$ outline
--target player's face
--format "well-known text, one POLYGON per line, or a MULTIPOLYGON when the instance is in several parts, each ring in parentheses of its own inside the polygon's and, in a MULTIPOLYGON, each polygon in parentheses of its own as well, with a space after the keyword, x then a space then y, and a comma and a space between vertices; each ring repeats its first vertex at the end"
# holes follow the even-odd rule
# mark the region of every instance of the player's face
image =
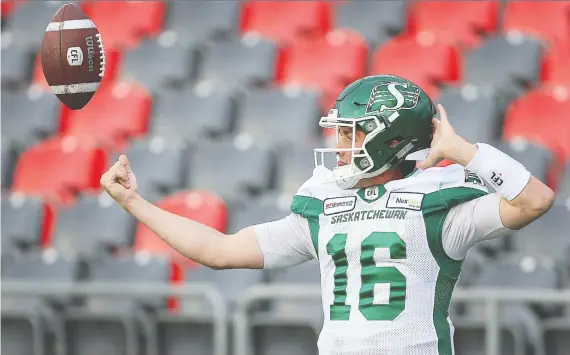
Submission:
MULTIPOLYGON (((338 134, 338 141, 335 149, 341 149, 358 148, 362 147, 366 134, 358 128, 355 131, 356 136, 353 137, 353 129, 350 127, 339 127, 338 134), (352 146, 353 142, 354 137, 354 147, 352 146)), ((337 153, 338 157, 337 165, 340 166, 347 165, 351 163, 352 151, 342 151, 337 153)))

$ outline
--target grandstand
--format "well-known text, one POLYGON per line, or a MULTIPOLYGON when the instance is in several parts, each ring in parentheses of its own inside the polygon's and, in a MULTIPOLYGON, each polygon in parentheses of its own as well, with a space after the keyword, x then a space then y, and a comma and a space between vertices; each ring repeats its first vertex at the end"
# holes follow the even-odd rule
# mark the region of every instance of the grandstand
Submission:
POLYGON ((570 355, 570 1, 285 1, 281 2, 225 1, 77 1, 101 31, 107 55, 106 75, 94 99, 82 111, 70 111, 49 90, 37 55, 46 25, 64 1, 2 1, 1 50, 1 194, 2 353, 8 355, 89 354, 316 355, 316 338, 322 324, 318 267, 314 262, 286 270, 211 270, 181 257, 99 190, 99 177, 122 151, 128 155, 143 195, 163 208, 230 234, 250 224, 285 217, 294 191, 312 174, 313 148, 330 142, 330 133, 319 128, 318 117, 328 110, 343 86, 366 74, 389 73, 403 76, 417 83, 446 109, 457 132, 470 141, 494 144, 518 160, 558 193, 552 210, 532 225, 503 239, 482 243, 468 253, 451 310, 457 355, 570 355))

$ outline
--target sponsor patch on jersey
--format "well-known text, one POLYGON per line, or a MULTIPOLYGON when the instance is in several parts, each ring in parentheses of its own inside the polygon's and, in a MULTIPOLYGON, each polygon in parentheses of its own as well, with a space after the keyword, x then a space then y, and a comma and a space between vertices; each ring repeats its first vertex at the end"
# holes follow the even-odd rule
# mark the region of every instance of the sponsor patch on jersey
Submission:
POLYGON ((412 210, 417 211, 421 211, 422 202, 425 195, 421 193, 403 192, 391 192, 387 201, 386 208, 396 208, 412 210))
POLYGON ((349 196, 345 197, 341 197, 331 198, 325 199, 324 204, 324 209, 323 211, 324 215, 331 215, 343 212, 351 211, 355 208, 356 204, 356 196, 349 196))

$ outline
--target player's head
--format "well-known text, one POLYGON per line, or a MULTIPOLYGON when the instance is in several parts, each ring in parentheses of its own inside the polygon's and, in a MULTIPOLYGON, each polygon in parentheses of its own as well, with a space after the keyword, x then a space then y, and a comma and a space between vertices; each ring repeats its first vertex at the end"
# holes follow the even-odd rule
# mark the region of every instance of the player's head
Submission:
POLYGON ((336 148, 323 148, 315 149, 315 163, 321 166, 324 160, 322 155, 326 153, 350 154, 350 163, 341 164, 333 169, 334 181, 342 188, 353 188, 360 179, 373 177, 402 164, 406 160, 419 160, 425 157, 425 149, 429 148, 432 136, 432 119, 436 113, 435 106, 427 94, 412 82, 400 77, 389 75, 377 75, 359 79, 344 89, 337 99, 334 108, 330 110, 327 117, 322 117, 319 126, 336 129, 339 142, 336 148), (340 144, 341 139, 345 141, 348 137, 351 144, 340 144), (357 138, 364 139, 357 143, 357 138))

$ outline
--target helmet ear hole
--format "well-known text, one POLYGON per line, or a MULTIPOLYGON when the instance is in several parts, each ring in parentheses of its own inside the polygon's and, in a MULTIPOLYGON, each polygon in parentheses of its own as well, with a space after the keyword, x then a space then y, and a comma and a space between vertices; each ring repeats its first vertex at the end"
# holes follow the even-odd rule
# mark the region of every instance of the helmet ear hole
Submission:
POLYGON ((398 145, 403 139, 403 138, 399 136, 388 139, 384 143, 384 144, 392 148, 398 145))

